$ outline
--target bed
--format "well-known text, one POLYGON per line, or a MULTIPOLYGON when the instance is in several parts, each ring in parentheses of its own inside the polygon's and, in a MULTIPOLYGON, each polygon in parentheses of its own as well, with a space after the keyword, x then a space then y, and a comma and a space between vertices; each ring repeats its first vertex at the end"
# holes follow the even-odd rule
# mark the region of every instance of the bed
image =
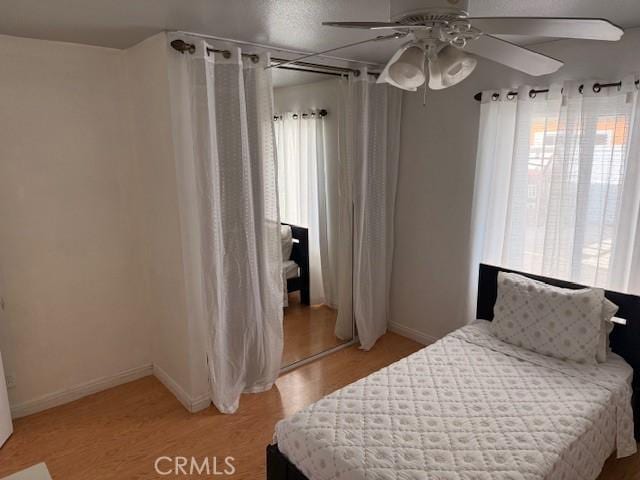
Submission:
MULTIPOLYGON (((627 320, 627 325, 616 325, 610 336, 612 353, 603 364, 585 365, 554 359, 498 340, 488 331, 496 299, 498 272, 510 270, 481 264, 480 268, 477 316, 479 320, 450 334, 432 345, 392 365, 337 391, 277 424, 273 444, 267 447, 267 476, 268 480, 381 479, 524 479, 596 479, 604 462, 615 450, 620 458, 635 453, 638 434, 638 375, 633 375, 640 367, 640 297, 606 291, 606 296, 620 307, 617 316, 627 320)), ((577 289, 578 285, 542 277, 526 275, 559 287, 577 289)))
MULTIPOLYGON (((300 291, 300 302, 304 305, 310 305, 310 277, 309 254, 309 240, 307 228, 291 224, 282 223, 281 232, 281 236, 283 252, 283 276, 286 283, 285 294, 300 291)), ((285 297, 285 307, 288 301, 285 297)))

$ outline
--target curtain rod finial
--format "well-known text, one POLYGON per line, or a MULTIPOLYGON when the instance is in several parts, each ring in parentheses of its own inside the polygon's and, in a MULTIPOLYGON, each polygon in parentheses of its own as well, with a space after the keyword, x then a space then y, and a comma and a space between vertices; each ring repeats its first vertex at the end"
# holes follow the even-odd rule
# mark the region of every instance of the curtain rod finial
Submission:
POLYGON ((181 39, 177 39, 175 40, 174 40, 170 43, 171 47, 180 52, 181 53, 187 52, 191 54, 195 53, 196 49, 195 45, 184 41, 181 39))

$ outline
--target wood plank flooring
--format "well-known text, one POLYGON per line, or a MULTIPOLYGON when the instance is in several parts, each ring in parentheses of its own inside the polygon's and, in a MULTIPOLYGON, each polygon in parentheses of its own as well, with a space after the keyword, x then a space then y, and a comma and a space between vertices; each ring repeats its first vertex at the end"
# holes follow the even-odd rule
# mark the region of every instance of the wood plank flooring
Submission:
POLYGON ((325 351, 346 342, 336 337, 334 332, 337 318, 337 311, 325 305, 315 305, 309 306, 301 304, 297 293, 289 294, 289 305, 284 311, 283 327, 284 333, 284 344, 282 364, 283 368, 295 362, 325 351))
MULTIPOLYGON (((417 343, 389 332, 369 353, 350 347, 284 375, 277 382, 277 387, 265 393, 243 396, 239 412, 231 417, 220 414, 213 408, 193 415, 186 412, 173 396, 153 377, 147 377, 44 412, 16 420, 14 434, 0 451, 0 478, 42 461, 46 462, 54 480, 143 480, 159 478, 206 478, 194 476, 161 476, 154 473, 153 463, 158 456, 234 457, 237 473, 230 477, 220 476, 207 478, 264 479, 264 449, 271 439, 275 423, 325 395, 373 372, 421 348, 417 343)), ((640 480, 640 455, 628 459, 608 461, 600 480, 640 480)))

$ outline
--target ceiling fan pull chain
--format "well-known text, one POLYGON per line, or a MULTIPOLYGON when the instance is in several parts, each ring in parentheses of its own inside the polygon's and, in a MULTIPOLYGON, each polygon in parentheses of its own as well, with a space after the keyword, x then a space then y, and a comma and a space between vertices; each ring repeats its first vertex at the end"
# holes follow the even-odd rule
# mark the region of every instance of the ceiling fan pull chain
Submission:
MULTIPOLYGON (((426 81, 423 85, 423 108, 427 107, 426 106, 427 86, 428 83, 426 81)), ((427 70, 427 66, 429 61, 428 53, 426 51, 424 55, 423 66, 423 71, 427 70)))

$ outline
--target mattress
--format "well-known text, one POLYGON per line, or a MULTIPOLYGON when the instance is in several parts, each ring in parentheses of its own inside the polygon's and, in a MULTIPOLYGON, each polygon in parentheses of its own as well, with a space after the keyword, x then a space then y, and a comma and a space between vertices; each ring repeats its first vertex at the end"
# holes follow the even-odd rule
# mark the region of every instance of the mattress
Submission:
POLYGON ((281 235, 282 257, 284 262, 290 260, 291 255, 293 247, 293 243, 292 230, 290 225, 281 225, 281 230, 280 228, 281 235))
POLYGON ((438 480, 499 479, 521 480, 596 479, 607 457, 616 450, 619 458, 636 452, 631 404, 631 367, 614 353, 601 365, 584 365, 546 357, 500 341, 491 335, 486 321, 478 321, 452 333, 430 346, 357 382, 337 391, 277 424, 274 438, 281 452, 311 480, 348 479, 438 480))
POLYGON ((290 279, 295 278, 299 276, 299 267, 295 261, 291 260, 283 261, 283 274, 286 279, 290 279))

